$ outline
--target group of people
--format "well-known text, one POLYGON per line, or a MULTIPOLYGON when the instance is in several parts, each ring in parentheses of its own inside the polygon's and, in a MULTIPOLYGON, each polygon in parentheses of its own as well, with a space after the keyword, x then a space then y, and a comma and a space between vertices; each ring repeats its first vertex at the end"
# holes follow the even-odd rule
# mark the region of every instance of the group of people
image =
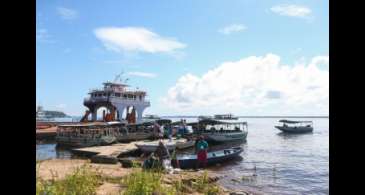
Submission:
POLYGON ((178 136, 178 137, 186 134, 187 133, 187 129, 186 120, 182 119, 181 122, 181 123, 178 128, 173 127, 171 124, 161 125, 156 122, 155 122, 153 126, 154 134, 156 138, 161 139, 164 137, 165 131, 166 130, 168 138, 171 140, 173 135, 177 134, 178 136))
MULTIPOLYGON (((159 168, 166 169, 170 167, 179 168, 179 162, 176 157, 176 151, 174 150, 171 156, 170 153, 166 146, 165 146, 161 140, 160 139, 159 144, 159 145, 154 153, 151 154, 149 158, 145 161, 143 167, 147 169, 154 168, 159 168)), ((205 141, 203 136, 200 136, 195 142, 195 154, 197 155, 197 159, 195 167, 197 169, 201 167, 205 168, 207 164, 207 159, 208 143, 205 141)))

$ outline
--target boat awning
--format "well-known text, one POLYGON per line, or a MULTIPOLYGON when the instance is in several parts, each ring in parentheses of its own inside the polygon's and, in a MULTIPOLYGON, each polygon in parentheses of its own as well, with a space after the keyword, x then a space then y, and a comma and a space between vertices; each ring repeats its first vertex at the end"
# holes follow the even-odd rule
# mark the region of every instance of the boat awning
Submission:
POLYGON ((140 123, 136 124, 137 125, 153 125, 155 122, 159 124, 159 125, 163 125, 170 124, 171 122, 171 120, 169 119, 150 119, 146 120, 140 123))
POLYGON ((279 122, 291 124, 304 123, 312 123, 312 121, 299 121, 285 120, 279 120, 279 122))

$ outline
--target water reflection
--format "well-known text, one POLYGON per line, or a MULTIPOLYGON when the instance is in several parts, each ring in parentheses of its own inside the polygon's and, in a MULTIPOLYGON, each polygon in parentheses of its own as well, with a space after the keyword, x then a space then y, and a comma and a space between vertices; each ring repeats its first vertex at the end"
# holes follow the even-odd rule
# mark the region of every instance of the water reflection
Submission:
POLYGON ((69 159, 73 157, 71 152, 69 150, 56 147, 56 144, 54 143, 44 143, 44 142, 41 144, 37 144, 36 147, 36 160, 57 159, 55 158, 62 159, 69 159))
POLYGON ((313 132, 299 133, 288 133, 280 132, 275 135, 277 135, 283 138, 284 139, 289 139, 296 138, 307 135, 313 135, 313 132))

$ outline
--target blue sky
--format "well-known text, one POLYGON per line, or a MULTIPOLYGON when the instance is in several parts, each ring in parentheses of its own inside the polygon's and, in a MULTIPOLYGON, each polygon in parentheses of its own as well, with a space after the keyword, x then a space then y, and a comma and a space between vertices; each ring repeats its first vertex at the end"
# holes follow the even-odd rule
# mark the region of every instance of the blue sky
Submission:
POLYGON ((86 109, 82 103, 90 88, 101 87, 101 83, 112 79, 123 70, 125 78, 129 78, 128 85, 147 90, 152 105, 145 112, 161 115, 232 113, 239 115, 328 115, 328 56, 329 46, 328 1, 299 1, 209 0, 145 1, 121 1, 117 0, 99 1, 45 1, 37 0, 36 85, 37 103, 50 110, 61 110, 71 115, 81 115, 86 109))

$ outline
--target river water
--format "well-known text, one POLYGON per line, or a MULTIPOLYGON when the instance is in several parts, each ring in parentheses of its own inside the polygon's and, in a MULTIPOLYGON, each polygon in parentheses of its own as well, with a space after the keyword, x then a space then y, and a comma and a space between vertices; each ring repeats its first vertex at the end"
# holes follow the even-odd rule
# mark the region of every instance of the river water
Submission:
MULTIPOLYGON (((301 118, 297 120, 312 120, 314 124, 314 129, 313 133, 290 135, 282 133, 274 127, 279 119, 277 118, 240 118, 239 121, 248 121, 248 134, 246 143, 232 144, 242 146, 245 151, 241 154, 242 159, 226 163, 222 165, 211 168, 224 177, 219 182, 227 188, 236 190, 245 189, 260 194, 279 194, 283 195, 306 194, 329 194, 329 118, 301 118)), ((58 158, 69 158, 72 156, 70 152, 66 150, 55 149, 55 144, 39 144, 37 147, 37 159, 58 158)), ((211 150, 214 150, 226 147, 227 145, 210 146, 211 150)), ((188 118, 187 122, 197 120, 188 118)))

